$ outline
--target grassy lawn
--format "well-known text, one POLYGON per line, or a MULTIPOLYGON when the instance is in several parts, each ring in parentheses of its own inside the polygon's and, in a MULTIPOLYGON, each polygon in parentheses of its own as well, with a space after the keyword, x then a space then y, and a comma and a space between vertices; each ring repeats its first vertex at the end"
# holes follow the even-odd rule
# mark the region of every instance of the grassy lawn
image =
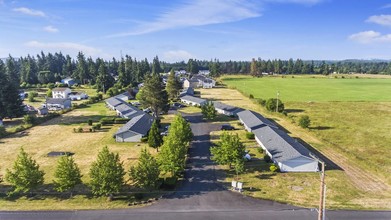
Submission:
MULTIPOLYGON (((125 169, 128 173, 130 166, 136 163, 140 150, 148 145, 144 143, 117 143, 112 136, 122 125, 118 125, 103 126, 101 131, 90 133, 74 133, 72 128, 83 127, 87 127, 87 119, 93 119, 96 123, 100 118, 116 114, 105 107, 104 102, 99 102, 91 105, 85 108, 77 109, 54 119, 25 131, 25 133, 16 133, 0 140, 0 149, 2 152, 2 160, 0 160, 0 175, 4 176, 7 168, 11 168, 21 146, 35 159, 45 173, 45 188, 49 187, 53 180, 54 171, 59 157, 48 157, 47 154, 51 151, 67 151, 75 153, 73 157, 81 170, 83 183, 89 183, 89 177, 88 173, 92 162, 95 161, 98 153, 104 146, 108 146, 111 152, 119 153, 125 169)), ((40 204, 55 202, 55 205, 50 208, 71 209, 76 207, 89 209, 96 208, 106 208, 124 207, 127 205, 126 201, 109 202, 105 203, 102 199, 91 199, 79 196, 71 200, 62 200, 56 203, 57 198, 47 198, 41 201, 40 199, 34 200, 26 207, 27 199, 22 198, 12 201, 0 199, 0 205, 1 209, 31 209, 30 206, 35 205, 33 209, 48 209, 40 204)), ((4 182, 0 187, 0 191, 5 191, 7 187, 4 182)), ((156 154, 155 149, 150 149, 152 154, 156 154)))
POLYGON ((188 107, 184 107, 180 109, 177 110, 180 112, 190 114, 195 113, 199 113, 201 112, 201 108, 193 106, 186 106, 188 107))
MULTIPOLYGON (((303 96, 307 91, 301 88, 293 89, 291 94, 284 92, 283 82, 278 89, 280 93, 289 117, 269 112, 234 89, 220 88, 208 89, 201 90, 202 98, 219 100, 225 103, 259 112, 280 125, 286 129, 292 137, 298 138, 312 146, 334 162, 341 166, 343 170, 336 169, 327 171, 326 183, 328 187, 327 206, 331 208, 386 209, 391 209, 391 192, 389 185, 391 180, 389 176, 391 164, 390 153, 391 140, 389 135, 391 106, 389 93, 382 95, 382 101, 356 101, 361 99, 357 98, 354 102, 342 101, 333 101, 335 95, 326 93, 321 88, 312 92, 321 98, 321 102, 314 99, 309 103, 303 96), (312 121, 310 129, 303 129, 298 127, 296 122, 301 114, 309 115, 312 121)), ((255 160, 260 163, 256 170, 251 170, 242 176, 248 193, 256 197, 270 199, 311 207, 317 207, 319 184, 319 174, 281 173, 269 175, 268 169, 262 169, 262 160, 255 160)), ((236 78, 236 81, 227 81, 227 85, 241 88, 242 80, 259 82, 253 86, 246 84, 245 93, 248 89, 257 98, 266 99, 272 97, 266 94, 275 94, 276 88, 270 87, 269 81, 278 81, 285 80, 291 87, 290 81, 299 80, 303 83, 307 80, 318 80, 327 83, 332 80, 358 80, 369 81, 378 79, 333 79, 324 79, 300 78, 295 76, 295 78, 264 78, 258 79, 247 77, 236 78)), ((377 92, 386 91, 388 88, 376 88, 377 92)), ((260 158, 256 151, 250 149, 251 153, 260 158)), ((235 176, 228 175, 227 182, 235 176)), ((301 87, 309 88, 304 83, 301 87)), ((368 87, 375 88, 371 83, 368 87)), ((347 93, 354 94, 355 92, 348 91, 347 93)), ((230 123, 235 126, 235 121, 230 123)), ((371 99, 368 95, 365 99, 371 99)), ((242 134, 242 140, 246 140, 242 134)))

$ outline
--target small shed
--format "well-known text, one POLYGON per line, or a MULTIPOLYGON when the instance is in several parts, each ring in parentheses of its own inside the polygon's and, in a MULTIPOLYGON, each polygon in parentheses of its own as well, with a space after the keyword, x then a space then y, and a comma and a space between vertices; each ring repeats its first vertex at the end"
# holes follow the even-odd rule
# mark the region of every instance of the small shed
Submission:
POLYGON ((48 113, 48 109, 45 107, 41 107, 37 109, 39 115, 47 115, 48 113))
POLYGON ((46 102, 42 107, 46 107, 49 110, 58 110, 67 109, 71 108, 71 101, 70 99, 56 98, 48 98, 47 97, 46 102))

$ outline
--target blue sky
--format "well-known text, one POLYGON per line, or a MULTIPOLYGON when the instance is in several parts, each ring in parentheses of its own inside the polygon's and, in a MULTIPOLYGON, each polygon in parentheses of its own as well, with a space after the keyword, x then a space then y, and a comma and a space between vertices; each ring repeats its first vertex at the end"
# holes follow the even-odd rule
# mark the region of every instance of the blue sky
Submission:
POLYGON ((223 61, 232 60, 248 60, 259 57, 266 59, 286 59, 290 58, 339 60, 344 59, 391 59, 391 1, 379 0, 172 0, 168 1, 158 0, 131 0, 127 1, 115 0, 106 1, 96 0, 35 0, 17 1, 0 0, 0 57, 6 57, 10 54, 17 57, 29 54, 35 55, 41 51, 48 52, 60 52, 74 56, 80 51, 94 58, 101 57, 107 59, 127 54, 138 59, 148 58, 150 60, 157 55, 159 59, 169 62, 186 61, 190 58, 210 60, 216 58, 223 61))

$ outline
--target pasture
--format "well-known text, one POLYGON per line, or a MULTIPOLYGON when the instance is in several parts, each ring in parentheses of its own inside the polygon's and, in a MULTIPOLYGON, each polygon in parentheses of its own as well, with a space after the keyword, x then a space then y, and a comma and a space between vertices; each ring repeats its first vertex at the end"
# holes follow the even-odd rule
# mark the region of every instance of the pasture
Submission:
MULTIPOLYGON (((391 208, 391 180, 389 176, 391 164, 390 155, 391 138, 389 132, 391 125, 391 97, 383 93, 381 101, 371 100, 367 95, 365 99, 356 96, 352 101, 347 101, 347 96, 335 101, 339 96, 323 94, 327 89, 321 88, 322 82, 327 83, 331 80, 363 80, 362 83, 372 79, 319 79, 298 77, 292 78, 276 78, 272 77, 256 78, 239 76, 235 77, 229 76, 221 79, 230 88, 201 89, 202 98, 207 98, 259 112, 280 125, 292 136, 309 144, 338 165, 340 169, 328 167, 326 182, 328 186, 328 207, 333 208, 386 209, 391 208), (269 112, 253 100, 249 99, 247 95, 251 94, 256 98, 268 99, 275 96, 277 89, 270 85, 278 85, 281 97, 289 116, 269 112), (312 122, 309 129, 302 129, 297 125, 298 117, 303 114, 309 115, 312 122), (314 82, 314 80, 322 80, 315 86, 302 84, 305 82, 314 82), (317 89, 312 92, 317 94, 311 96, 311 92, 306 90, 311 87, 317 89), (310 102, 305 97, 304 93, 312 97, 310 102), (288 85, 292 91, 288 90, 284 85, 288 85), (246 86, 242 87, 245 80, 246 86), (320 97, 318 101, 315 97, 320 97), (297 88, 292 86, 296 84, 297 88)), ((268 176, 268 170, 256 170, 248 168, 252 171, 240 176, 248 187, 254 190, 247 192, 256 197, 276 200, 311 207, 316 206, 319 181, 319 174, 299 174, 287 173, 268 176)), ((366 90, 373 87, 378 92, 387 91, 387 87, 391 80, 387 78, 386 83, 381 83, 377 86, 371 84, 366 90)), ((347 91, 350 96, 361 93, 356 91, 347 91)), ((364 85, 357 83, 361 86, 351 87, 359 90, 364 85)), ((227 181, 234 177, 228 175, 227 181)), ((339 81, 335 86, 340 85, 339 81)))

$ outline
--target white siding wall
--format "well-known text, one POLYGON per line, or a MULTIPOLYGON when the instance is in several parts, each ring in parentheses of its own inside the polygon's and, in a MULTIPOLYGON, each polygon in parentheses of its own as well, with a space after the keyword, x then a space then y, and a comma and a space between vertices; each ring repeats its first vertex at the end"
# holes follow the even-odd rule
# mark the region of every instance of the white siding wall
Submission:
POLYGON ((140 142, 143 135, 139 134, 129 131, 128 131, 117 135, 116 136, 116 142, 140 142))

